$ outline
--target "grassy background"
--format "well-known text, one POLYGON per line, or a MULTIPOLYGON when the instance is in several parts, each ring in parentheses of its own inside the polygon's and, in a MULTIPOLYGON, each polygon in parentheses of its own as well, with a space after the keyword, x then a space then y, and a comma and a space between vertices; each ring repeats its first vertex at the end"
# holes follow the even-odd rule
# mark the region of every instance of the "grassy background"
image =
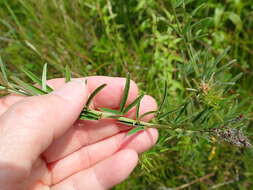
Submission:
MULTIPOLYGON (((124 76, 129 72, 142 91, 152 95, 160 100, 162 96, 163 83, 167 79, 169 86, 169 94, 164 111, 175 110, 160 122, 171 122, 175 124, 186 124, 189 129, 199 129, 217 127, 223 124, 228 120, 242 114, 246 119, 236 127, 242 127, 251 138, 252 131, 252 105, 253 28, 253 2, 248 0, 210 0, 206 1, 178 0, 51 0, 0 0, 0 55, 13 74, 24 77, 17 68, 25 66, 35 73, 40 74, 44 63, 48 63, 50 78, 61 76, 66 65, 71 68, 73 76, 99 75, 124 76), (237 61, 230 65, 230 61, 235 59, 237 61)), ((244 190, 253 188, 253 154, 251 149, 243 149, 222 143, 217 143, 215 139, 185 133, 181 131, 169 131, 161 130, 158 145, 148 152, 141 155, 140 163, 138 167, 128 180, 117 186, 115 190, 128 189, 138 190, 143 189, 237 189, 244 190)))

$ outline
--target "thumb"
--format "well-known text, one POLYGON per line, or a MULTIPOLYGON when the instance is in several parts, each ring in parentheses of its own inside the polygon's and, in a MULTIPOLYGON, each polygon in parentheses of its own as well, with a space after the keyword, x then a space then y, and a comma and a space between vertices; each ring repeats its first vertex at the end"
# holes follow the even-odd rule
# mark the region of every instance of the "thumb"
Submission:
POLYGON ((14 165, 30 170, 34 162, 40 155, 52 142, 56 138, 63 134, 77 119, 87 99, 88 93, 84 81, 80 81, 73 81, 66 84, 62 87, 47 95, 30 97, 26 98, 14 105, 0 117, 0 163, 14 164, 14 165))

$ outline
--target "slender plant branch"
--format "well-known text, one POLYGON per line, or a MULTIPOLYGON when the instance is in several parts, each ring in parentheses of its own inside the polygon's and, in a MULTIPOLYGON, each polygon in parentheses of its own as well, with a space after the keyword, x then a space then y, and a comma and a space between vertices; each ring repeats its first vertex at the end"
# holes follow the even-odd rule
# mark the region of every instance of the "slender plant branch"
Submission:
MULTIPOLYGON (((182 124, 170 124, 172 123, 160 124, 159 122, 163 118, 165 118, 172 113, 179 111, 174 121, 177 122, 181 115, 187 110, 188 102, 185 103, 178 108, 164 113, 162 113, 162 107, 164 107, 167 97, 168 92, 167 89, 167 82, 165 82, 164 89, 164 94, 160 105, 157 111, 150 111, 140 115, 140 107, 141 101, 144 95, 138 96, 130 105, 126 105, 126 102, 129 95, 130 83, 130 75, 128 75, 126 79, 125 86, 122 97, 119 110, 114 110, 106 108, 99 108, 96 110, 90 108, 90 104, 91 104, 95 96, 106 87, 106 84, 103 84, 96 88, 90 95, 85 106, 80 114, 79 119, 84 120, 97 120, 110 118, 111 119, 115 119, 117 123, 118 123, 133 127, 128 133, 129 135, 145 129, 150 128, 164 129, 173 131, 174 130, 179 129, 184 132, 193 133, 200 133, 198 134, 206 133, 210 134, 215 135, 221 138, 225 141, 229 142, 237 146, 243 147, 247 147, 252 146, 246 136, 244 136, 241 130, 236 130, 225 126, 222 128, 218 128, 203 130, 189 130, 189 126, 186 126, 182 124), (146 116, 150 114, 154 114, 157 119, 158 123, 150 122, 145 122, 140 120, 146 116), (131 119, 124 116, 129 111, 135 107, 136 111, 135 119, 131 119)), ((26 82, 14 76, 8 77, 8 71, 0 57, 0 67, 2 74, 2 85, 0 85, 0 90, 9 93, 13 93, 26 96, 42 95, 47 94, 53 91, 51 87, 47 85, 47 64, 44 65, 41 77, 38 77, 28 70, 23 68, 22 70, 24 74, 39 86, 42 88, 40 88, 26 82)), ((67 66, 65 69, 65 82, 71 81, 71 71, 67 66)), ((199 119, 199 118, 212 109, 208 109, 204 110, 197 115, 193 119, 193 123, 199 119)), ((233 123, 241 120, 243 116, 240 116, 229 123, 233 123)), ((87 79, 84 83, 84 85, 87 85, 87 79)))

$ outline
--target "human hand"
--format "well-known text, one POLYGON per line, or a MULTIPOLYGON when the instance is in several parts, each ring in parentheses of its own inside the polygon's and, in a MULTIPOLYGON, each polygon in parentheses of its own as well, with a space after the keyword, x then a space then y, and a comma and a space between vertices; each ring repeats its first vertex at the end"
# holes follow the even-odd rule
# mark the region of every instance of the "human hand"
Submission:
MULTIPOLYGON (((97 121, 76 121, 87 99, 88 95, 102 83, 108 84, 94 99, 92 104, 93 108, 102 107, 114 109, 118 108, 119 106, 124 87, 125 79, 108 77, 97 76, 85 78, 88 80, 87 87, 84 83, 84 79, 80 79, 64 84, 64 79, 57 79, 51 80, 47 83, 57 90, 47 95, 30 97, 24 97, 13 95, 0 99, 0 190, 79 190, 83 189, 88 190, 100 190, 107 189, 119 183, 127 177, 137 164, 138 158, 138 154, 150 148, 156 141, 158 137, 158 133, 155 128, 142 131, 130 136, 126 136, 128 127, 124 126, 120 126, 112 119, 105 119, 97 121)), ((141 102, 140 108, 140 112, 143 113, 157 109, 156 101, 151 96, 144 96, 141 102)), ((131 81, 129 96, 127 102, 128 105, 137 97, 138 91, 136 84, 131 81)), ((135 116, 133 108, 126 116, 131 118, 135 116)), ((153 117, 149 115, 143 118, 144 122, 149 120, 153 117)))

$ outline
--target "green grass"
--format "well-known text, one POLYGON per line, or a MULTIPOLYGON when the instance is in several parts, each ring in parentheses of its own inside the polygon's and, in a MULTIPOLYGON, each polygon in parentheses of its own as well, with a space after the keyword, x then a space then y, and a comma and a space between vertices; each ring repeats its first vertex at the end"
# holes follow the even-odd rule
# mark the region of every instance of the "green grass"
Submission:
MULTIPOLYGON (((74 77, 93 75, 126 76, 130 73, 132 79, 136 81, 142 91, 162 100, 164 85, 164 81, 168 81, 168 97, 162 109, 169 112, 161 121, 176 124, 187 123, 187 129, 207 129, 219 126, 243 113, 245 120, 233 126, 243 128, 251 138, 252 134, 252 113, 253 109, 252 94, 253 39, 252 35, 253 21, 253 3, 246 0, 225 0, 221 1, 215 0, 202 1, 178 0, 171 1, 167 0, 55 0, 48 1, 36 0, 0 0, 0 54, 3 61, 11 71, 10 75, 14 75, 28 80, 18 68, 25 67, 34 73, 41 74, 44 64, 47 63, 48 78, 63 76, 67 65, 71 70, 74 77)), ((218 143, 208 138, 185 133, 180 130, 170 131, 160 129, 160 137, 158 145, 142 155, 139 166, 127 181, 117 186, 115 190, 132 189, 157 189, 182 188, 191 190, 200 189, 237 189, 244 190, 253 188, 253 154, 251 149, 241 149, 225 143, 218 143)))

